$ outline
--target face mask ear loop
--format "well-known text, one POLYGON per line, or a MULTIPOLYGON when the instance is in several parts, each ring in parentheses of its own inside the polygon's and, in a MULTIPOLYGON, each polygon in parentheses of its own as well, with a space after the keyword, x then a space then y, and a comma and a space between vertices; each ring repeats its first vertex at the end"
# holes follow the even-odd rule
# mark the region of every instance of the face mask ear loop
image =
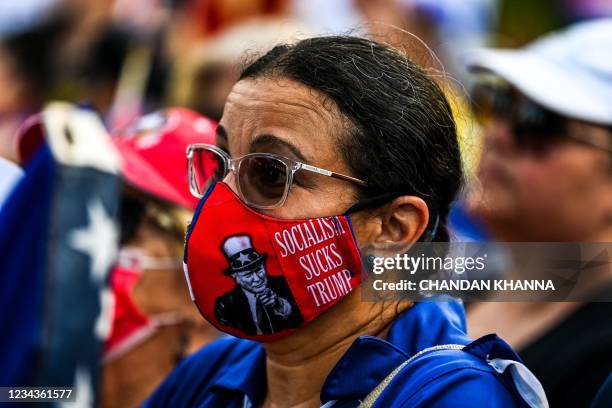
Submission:
POLYGON ((440 219, 439 215, 436 215, 436 217, 435 222, 430 234, 429 233, 427 239, 423 240, 425 242, 432 242, 435 238, 437 234, 439 226, 440 220, 440 219))
POLYGON ((344 215, 349 215, 366 209, 379 207, 387 203, 400 196, 406 193, 393 192, 395 193, 388 193, 361 200, 354 204, 349 209, 345 211, 344 215))
MULTIPOLYGON (((359 201, 348 209, 344 214, 348 216, 356 212, 358 212, 368 208, 374 208, 384 204, 404 194, 396 192, 394 193, 389 193, 359 201)), ((427 239, 418 240, 424 242, 432 242, 435 238, 437 234, 440 222, 440 218, 438 214, 436 217, 433 228, 431 229, 431 233, 427 234, 427 239)))

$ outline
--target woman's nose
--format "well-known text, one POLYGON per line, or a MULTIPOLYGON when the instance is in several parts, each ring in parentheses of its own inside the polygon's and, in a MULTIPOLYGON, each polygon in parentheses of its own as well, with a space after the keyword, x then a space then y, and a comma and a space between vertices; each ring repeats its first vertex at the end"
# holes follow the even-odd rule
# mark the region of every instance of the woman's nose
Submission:
POLYGON ((222 181, 230 187, 233 192, 237 194, 238 194, 237 181, 236 177, 234 172, 230 171, 225 177, 222 181))

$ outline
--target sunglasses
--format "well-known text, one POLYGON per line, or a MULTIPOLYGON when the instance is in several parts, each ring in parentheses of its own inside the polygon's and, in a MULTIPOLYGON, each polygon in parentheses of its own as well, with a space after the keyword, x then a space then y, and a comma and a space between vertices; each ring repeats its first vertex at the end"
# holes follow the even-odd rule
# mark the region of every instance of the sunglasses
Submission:
POLYGON ((283 205, 294 182, 296 173, 303 171, 343 180, 362 186, 368 185, 365 181, 349 176, 306 164, 286 157, 270 153, 251 153, 235 159, 230 158, 226 152, 216 146, 207 144, 191 144, 187 149, 189 186, 191 193, 200 199, 213 181, 221 181, 231 172, 235 175, 237 182, 238 195, 246 203, 253 208, 264 209, 276 208, 283 205))
MULTIPOLYGON (((540 105, 523 95, 509 84, 502 81, 480 81, 472 88, 471 95, 472 109, 478 122, 485 127, 492 119, 501 119, 510 124, 513 137, 516 145, 520 148, 534 152, 542 152, 565 140, 572 140, 612 154, 612 141, 608 139, 604 140, 592 137, 588 133, 582 134, 573 134, 568 131, 568 119, 540 105)), ((605 128, 612 136, 612 126, 605 128)))
POLYGON ((494 119, 501 119, 510 124, 513 137, 517 145, 521 148, 534 151, 543 151, 558 143, 567 137, 567 119, 536 103, 521 94, 510 85, 498 82, 482 82, 476 84, 471 92, 472 109, 478 122, 484 127, 494 119))

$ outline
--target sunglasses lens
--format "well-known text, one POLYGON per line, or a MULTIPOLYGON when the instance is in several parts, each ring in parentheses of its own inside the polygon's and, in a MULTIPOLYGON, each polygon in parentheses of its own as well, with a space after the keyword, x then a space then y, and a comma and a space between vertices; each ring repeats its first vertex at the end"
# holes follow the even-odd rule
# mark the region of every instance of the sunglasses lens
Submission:
POLYGON ((513 103, 513 99, 512 95, 507 87, 487 83, 478 84, 472 89, 471 94, 472 109, 476 118, 481 125, 485 125, 491 121, 494 117, 501 118, 507 118, 511 113, 513 103))
POLYGON ((260 207, 270 207, 278 205, 282 201, 285 196, 289 182, 288 178, 289 170, 286 164, 282 161, 272 157, 262 156, 248 156, 241 162, 239 172, 239 185, 242 196, 249 204, 260 207))
POLYGON ((558 141, 564 133, 564 121, 561 117, 521 95, 510 87, 505 85, 486 83, 479 83, 472 90, 471 95, 473 111, 477 120, 482 126, 486 126, 493 119, 504 120, 511 126, 513 137, 518 147, 534 151, 543 151, 558 141))
POLYGON ((540 106, 535 103, 525 99, 517 106, 515 115, 514 126, 514 131, 517 142, 520 146, 535 151, 543 151, 559 142, 564 134, 564 121, 562 117, 540 106))
POLYGON ((192 158, 190 163, 191 167, 191 187, 192 191, 195 190, 199 196, 203 195, 210 184, 214 181, 221 181, 227 173, 227 170, 224 158, 219 154, 212 150, 202 149, 195 149, 192 154, 192 158))

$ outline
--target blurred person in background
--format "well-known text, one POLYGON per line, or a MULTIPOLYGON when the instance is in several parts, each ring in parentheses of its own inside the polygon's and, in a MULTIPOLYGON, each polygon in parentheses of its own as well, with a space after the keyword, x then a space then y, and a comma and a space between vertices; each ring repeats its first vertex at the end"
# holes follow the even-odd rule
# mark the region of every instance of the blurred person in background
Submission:
POLYGON ((73 97, 85 101, 96 109, 111 128, 125 127, 142 113, 158 109, 164 104, 170 64, 163 50, 164 34, 162 28, 156 27, 154 31, 146 34, 141 33, 138 28, 126 24, 112 23, 103 27, 92 40, 91 44, 85 54, 78 73, 78 80, 74 83, 77 93, 73 97))
MULTIPOLYGON (((203 40, 214 36, 231 27, 242 23, 256 17, 271 18, 288 17, 290 0, 175 0, 174 5, 174 14, 168 28, 168 40, 171 58, 176 59, 182 57, 203 40)), ((120 0, 124 2, 131 2, 128 0, 120 0)))
MULTIPOLYGON (((468 66, 486 76, 474 91, 475 110, 483 123, 485 142, 476 184, 471 189, 467 207, 471 216, 484 226, 491 239, 499 241, 534 242, 612 242, 612 57, 612 19, 602 19, 575 25, 563 31, 547 35, 521 50, 482 50, 468 56, 468 66)), ((519 350, 527 365, 542 382, 553 406, 588 406, 598 388, 612 369, 612 306, 608 303, 544 302, 491 302, 472 305, 468 315, 468 330, 474 337, 494 329, 519 350)), ((601 282, 594 282, 593 295, 612 292, 612 280, 605 270, 601 282)))
POLYGON ((123 159, 123 175, 126 181, 121 207, 121 236, 118 262, 111 275, 111 284, 115 299, 113 326, 105 350, 103 371, 102 406, 113 407, 137 406, 184 357, 216 337, 216 331, 201 320, 189 297, 182 270, 182 247, 186 226, 198 201, 189 193, 185 152, 190 143, 215 143, 215 122, 186 109, 170 108, 163 111, 145 115, 127 128, 114 132, 113 140, 123 159))
POLYGON ((0 39, 0 102, 0 156, 18 163, 16 137, 19 126, 30 115, 41 110, 49 95, 57 77, 57 67, 54 53, 58 50, 58 46, 66 34, 66 26, 67 20, 64 15, 47 16, 18 32, 9 34, 0 39))
POLYGON ((108 126, 113 129, 124 127, 146 112, 151 112, 166 106, 165 95, 168 82, 167 72, 172 60, 167 54, 166 45, 168 34, 168 28, 174 18, 175 1, 137 1, 113 0, 110 17, 96 28, 90 37, 89 46, 83 51, 77 74, 81 79, 76 84, 79 89, 78 98, 92 103, 104 118, 108 126))
MULTIPOLYGON (((75 74, 74 69, 80 66, 87 54, 87 51, 100 31, 113 20, 113 16, 114 8, 118 0, 56 0, 55 10, 70 16, 69 36, 65 40, 56 56, 58 62, 62 67, 65 74, 75 74)), ((147 10, 143 9, 141 12, 146 15, 147 10)))
POLYGON ((114 24, 110 24, 102 29, 94 39, 91 46, 85 54, 83 62, 79 72, 80 76, 78 86, 78 97, 90 104, 97 110, 104 119, 108 119, 116 97, 122 73, 132 40, 130 31, 126 28, 114 24))

